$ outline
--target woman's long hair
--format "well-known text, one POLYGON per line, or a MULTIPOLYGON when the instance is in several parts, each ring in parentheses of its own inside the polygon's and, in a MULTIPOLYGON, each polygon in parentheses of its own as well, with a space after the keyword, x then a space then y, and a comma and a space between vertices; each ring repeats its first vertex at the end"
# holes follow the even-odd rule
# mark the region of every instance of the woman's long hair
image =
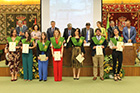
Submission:
MULTIPOLYGON (((14 30, 17 30, 15 29, 11 29, 10 37, 14 36, 13 35, 14 30)), ((17 31, 15 32, 17 33, 17 31)), ((15 35, 17 36, 17 34, 15 35)))
POLYGON ((99 23, 102 28, 103 26, 101 21, 97 21, 97 23, 99 23))
MULTIPOLYGON (((28 33, 28 40, 27 38, 26 42, 30 42, 31 40, 31 35, 29 31, 28 30, 24 32, 26 33, 24 34, 28 33)), ((26 37, 26 36, 25 35, 25 37, 26 37)))
POLYGON ((54 35, 53 33, 54 37, 57 37, 55 35, 55 31, 58 31, 59 35, 58 36, 58 41, 60 39, 61 35, 61 33, 59 29, 55 29, 54 31, 54 35))
POLYGON ((77 29, 79 33, 79 38, 81 36, 80 33, 80 29, 78 28, 76 28, 74 32, 73 38, 74 37, 76 36, 75 33, 77 29))
POLYGON ((40 42, 44 41, 43 40, 42 35, 44 34, 45 35, 45 39, 44 42, 48 41, 47 40, 47 35, 44 31, 43 33, 42 31, 41 36, 40 42))

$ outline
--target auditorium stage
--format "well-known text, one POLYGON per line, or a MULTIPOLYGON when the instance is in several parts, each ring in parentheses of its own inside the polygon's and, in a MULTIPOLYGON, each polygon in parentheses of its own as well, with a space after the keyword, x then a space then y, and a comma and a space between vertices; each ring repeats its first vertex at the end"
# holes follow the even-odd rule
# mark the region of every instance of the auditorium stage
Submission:
MULTIPOLYGON (((123 68, 125 71, 125 76, 140 76, 140 71, 139 73, 140 69, 140 65, 132 65, 126 66, 127 65, 123 66, 123 68)), ((10 76, 9 67, 5 65, 5 61, 1 62, 0 63, 0 76, 10 76)), ((93 74, 92 75, 93 71, 93 67, 91 66, 84 66, 83 68, 82 66, 81 73, 80 75, 83 76, 92 76, 93 74)), ((63 76, 69 77, 67 76, 72 76, 72 68, 68 66, 63 66, 63 70, 62 73, 63 71, 63 76)), ((53 66, 48 66, 48 76, 53 76, 53 66)))
MULTIPOLYGON (((136 55, 134 48, 135 47, 126 47, 124 50, 123 54, 124 58, 123 63, 123 68, 125 71, 125 76, 140 76, 140 65, 135 65, 135 61, 136 55)), ((91 48, 87 46, 85 46, 85 52, 86 50, 85 59, 83 63, 83 66, 81 70, 81 74, 79 75, 84 76, 93 76, 93 65, 91 53, 91 48)), ((63 73, 62 71, 63 76, 72 76, 71 60, 71 48, 67 49, 65 47, 64 51, 63 66, 63 73)), ((0 76, 10 76, 9 68, 6 66, 4 62, 0 62, 0 76)), ((50 53, 49 61, 48 72, 48 76, 53 76, 53 63, 51 54, 50 53)), ((111 48, 110 50, 108 46, 106 49, 106 55, 110 55, 112 51, 111 52, 111 48)), ((138 43, 137 42, 136 48, 137 50, 137 48, 140 44, 138 43)), ((33 49, 35 55, 36 54, 35 51, 37 50, 33 49)), ((22 59, 21 62, 20 66, 22 67, 22 59)), ((2 46, 1 48, 3 47, 4 49, 4 46, 0 45, 2 46)))
POLYGON ((139 87, 140 77, 134 76, 136 77, 130 77, 126 76, 128 77, 124 77, 122 81, 116 82, 115 81, 111 79, 107 79, 103 81, 102 82, 99 78, 95 81, 92 80, 92 77, 81 77, 79 81, 75 80, 74 81, 72 77, 63 77, 63 80, 60 82, 55 82, 53 77, 48 77, 48 81, 44 82, 39 82, 38 79, 35 79, 32 81, 31 82, 25 81, 22 79, 18 79, 18 81, 16 82, 11 82, 10 79, 12 78, 8 77, 0 77, 0 92, 3 93, 25 93, 26 90, 26 93, 139 93, 139 87))

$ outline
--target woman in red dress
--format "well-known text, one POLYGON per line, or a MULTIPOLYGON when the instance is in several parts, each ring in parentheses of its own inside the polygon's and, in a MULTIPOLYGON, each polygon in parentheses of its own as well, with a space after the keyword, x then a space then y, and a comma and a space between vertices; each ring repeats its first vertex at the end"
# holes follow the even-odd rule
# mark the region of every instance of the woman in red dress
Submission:
POLYGON ((63 45, 64 39, 65 38, 61 37, 61 34, 59 30, 57 28, 54 32, 54 37, 53 37, 49 40, 51 40, 51 46, 52 44, 51 48, 53 59, 53 64, 54 76, 54 80, 57 81, 62 81, 62 69, 63 55, 63 45), (57 56, 61 55, 60 56, 60 60, 59 57, 58 58, 57 60, 55 54, 56 56, 56 52, 59 53, 61 53, 57 56))

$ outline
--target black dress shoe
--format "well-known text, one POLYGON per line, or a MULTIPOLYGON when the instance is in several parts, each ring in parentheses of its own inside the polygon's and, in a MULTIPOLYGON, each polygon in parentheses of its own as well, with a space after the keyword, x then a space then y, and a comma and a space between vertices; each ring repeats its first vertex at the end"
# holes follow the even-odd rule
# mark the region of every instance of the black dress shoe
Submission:
POLYGON ((79 78, 76 79, 79 80, 79 78))
POLYGON ((15 79, 11 79, 12 83, 14 80, 15 79))
POLYGON ((42 81, 42 79, 38 80, 41 81, 42 81))
POLYGON ((75 80, 77 80, 77 78, 72 78, 75 80))
POLYGON ((46 82, 48 80, 43 80, 46 82))

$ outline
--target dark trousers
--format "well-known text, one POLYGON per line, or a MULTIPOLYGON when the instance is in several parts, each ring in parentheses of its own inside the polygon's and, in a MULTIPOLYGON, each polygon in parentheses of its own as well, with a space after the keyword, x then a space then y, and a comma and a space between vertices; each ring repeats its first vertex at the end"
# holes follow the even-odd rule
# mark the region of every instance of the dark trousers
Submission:
POLYGON ((114 51, 112 52, 113 64, 113 73, 115 74, 119 74, 120 70, 122 66, 123 55, 122 52, 118 51, 114 51), (117 59, 118 61, 118 68, 116 67, 117 63, 117 59), (117 70, 116 71, 116 69, 117 69, 117 70))

